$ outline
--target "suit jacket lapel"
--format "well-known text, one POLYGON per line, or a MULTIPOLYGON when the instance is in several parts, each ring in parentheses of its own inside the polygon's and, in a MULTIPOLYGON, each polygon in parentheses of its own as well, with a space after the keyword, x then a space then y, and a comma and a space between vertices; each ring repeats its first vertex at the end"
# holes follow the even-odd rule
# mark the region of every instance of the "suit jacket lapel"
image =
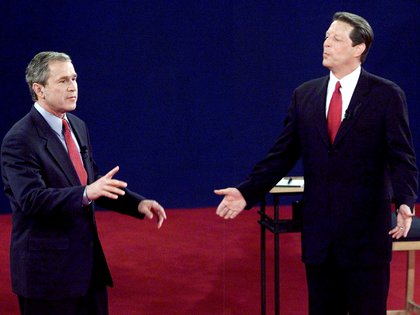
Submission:
POLYGON ((366 96, 369 91, 369 86, 368 73, 362 69, 362 71, 357 84, 353 93, 347 112, 346 116, 342 122, 339 128, 334 144, 335 145, 339 143, 351 129, 351 127, 355 124, 362 113, 366 108, 367 104, 366 100, 366 96))
POLYGON ((328 130, 327 126, 326 115, 326 100, 327 88, 329 76, 325 76, 322 80, 318 88, 316 89, 313 101, 313 106, 315 106, 315 119, 317 126, 319 132, 322 140, 326 146, 329 146, 328 130))
POLYGON ((67 178, 71 185, 80 185, 80 181, 67 152, 63 145, 54 132, 42 116, 34 107, 31 110, 31 115, 35 122, 35 126, 41 139, 44 141, 45 148, 50 154, 52 160, 60 167, 63 172, 63 175, 67 178))

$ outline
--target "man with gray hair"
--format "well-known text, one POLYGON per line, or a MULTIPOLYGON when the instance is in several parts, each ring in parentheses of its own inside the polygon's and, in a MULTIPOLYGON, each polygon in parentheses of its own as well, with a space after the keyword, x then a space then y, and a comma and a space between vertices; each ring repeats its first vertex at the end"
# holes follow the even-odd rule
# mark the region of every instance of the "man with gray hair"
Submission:
POLYGON ((119 169, 118 165, 103 176, 99 176, 97 167, 93 159, 90 139, 85 122, 69 112, 75 110, 78 97, 77 75, 69 55, 57 52, 41 52, 32 59, 26 70, 26 78, 34 103, 29 113, 16 123, 5 136, 1 148, 1 169, 5 194, 10 200, 12 211, 12 227, 10 257, 12 288, 18 297, 21 315, 79 315, 108 314, 107 287, 113 285, 112 280, 98 236, 95 220, 94 204, 141 219, 157 217, 159 229, 166 218, 165 211, 159 203, 145 198, 126 189, 127 183, 113 178, 119 169))

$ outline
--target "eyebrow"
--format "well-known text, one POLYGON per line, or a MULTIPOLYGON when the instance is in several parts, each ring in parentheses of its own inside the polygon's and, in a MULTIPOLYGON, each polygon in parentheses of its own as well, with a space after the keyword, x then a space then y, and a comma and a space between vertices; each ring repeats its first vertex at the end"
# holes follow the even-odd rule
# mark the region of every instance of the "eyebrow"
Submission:
POLYGON ((58 80, 67 79, 77 77, 77 74, 73 74, 75 75, 66 76, 62 76, 57 79, 58 80))

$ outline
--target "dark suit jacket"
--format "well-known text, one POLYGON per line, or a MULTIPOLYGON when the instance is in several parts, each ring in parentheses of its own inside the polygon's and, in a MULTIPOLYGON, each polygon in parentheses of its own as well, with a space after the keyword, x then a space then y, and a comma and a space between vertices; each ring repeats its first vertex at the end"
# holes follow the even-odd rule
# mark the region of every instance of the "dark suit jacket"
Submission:
POLYGON ((331 145, 328 138, 325 107, 328 77, 319 78, 305 83, 295 90, 285 123, 284 129, 265 159, 257 164, 247 179, 237 187, 246 199, 248 208, 260 200, 276 183, 279 179, 286 175, 300 157, 302 158, 305 181, 302 240, 303 262, 316 264, 324 261, 330 253, 343 265, 354 264, 362 265, 388 263, 391 258, 391 239, 387 232, 391 229, 391 201, 395 200, 396 206, 403 204, 413 207, 417 196, 418 174, 408 121, 406 99, 402 90, 392 82, 368 73, 362 69, 361 75, 356 87, 345 118, 341 124, 335 142, 331 145))
MULTIPOLYGON (((12 127, 3 140, 1 152, 2 164, 2 175, 5 192, 11 203, 13 224, 11 237, 10 258, 12 285, 13 291, 17 294, 28 298, 41 299, 59 299, 77 297, 85 295, 92 280, 99 285, 112 285, 112 279, 98 237, 94 214, 94 204, 82 208, 82 199, 84 188, 80 183, 75 170, 63 145, 43 117, 33 107, 29 113, 12 127)), ((81 149, 83 161, 88 175, 88 183, 92 182, 98 178, 98 171, 91 154, 92 150, 87 128, 84 122, 72 114, 67 115, 81 149)), ((126 195, 115 201, 106 198, 98 199, 96 203, 103 207, 141 218, 137 210, 138 203, 145 198, 127 190, 126 195)))

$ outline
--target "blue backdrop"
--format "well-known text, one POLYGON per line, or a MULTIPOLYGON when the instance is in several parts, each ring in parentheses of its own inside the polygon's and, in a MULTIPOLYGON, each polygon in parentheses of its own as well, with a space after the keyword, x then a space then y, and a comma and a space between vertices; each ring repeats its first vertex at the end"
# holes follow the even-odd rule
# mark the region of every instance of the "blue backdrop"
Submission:
MULTIPOLYGON (((362 15, 370 22, 375 32, 375 41, 364 68, 394 81, 404 89, 407 95, 416 150, 420 157, 419 100, 418 95, 420 2, 416 0, 384 1, 300 1, 93 1, 31 1, 3 0, 0 5, 2 16, 0 23, 0 70, 3 80, 0 96, 2 103, 0 134, 2 138, 12 124, 29 111, 32 103, 24 78, 25 66, 37 52, 45 50, 63 51, 71 56, 79 77, 79 99, 76 114, 88 123, 94 147, 94 155, 103 173, 118 164, 121 168, 118 177, 127 181, 130 188, 148 197, 157 199, 167 208, 190 208, 216 205, 220 199, 212 193, 213 189, 235 184, 242 180, 256 161, 263 157, 280 131, 293 89, 306 80, 328 74, 321 64, 322 42, 334 11, 349 11, 362 15)), ((8 201, 1 194, 0 211, 10 211, 8 201)), ((299 164, 291 173, 301 175, 299 164)))

